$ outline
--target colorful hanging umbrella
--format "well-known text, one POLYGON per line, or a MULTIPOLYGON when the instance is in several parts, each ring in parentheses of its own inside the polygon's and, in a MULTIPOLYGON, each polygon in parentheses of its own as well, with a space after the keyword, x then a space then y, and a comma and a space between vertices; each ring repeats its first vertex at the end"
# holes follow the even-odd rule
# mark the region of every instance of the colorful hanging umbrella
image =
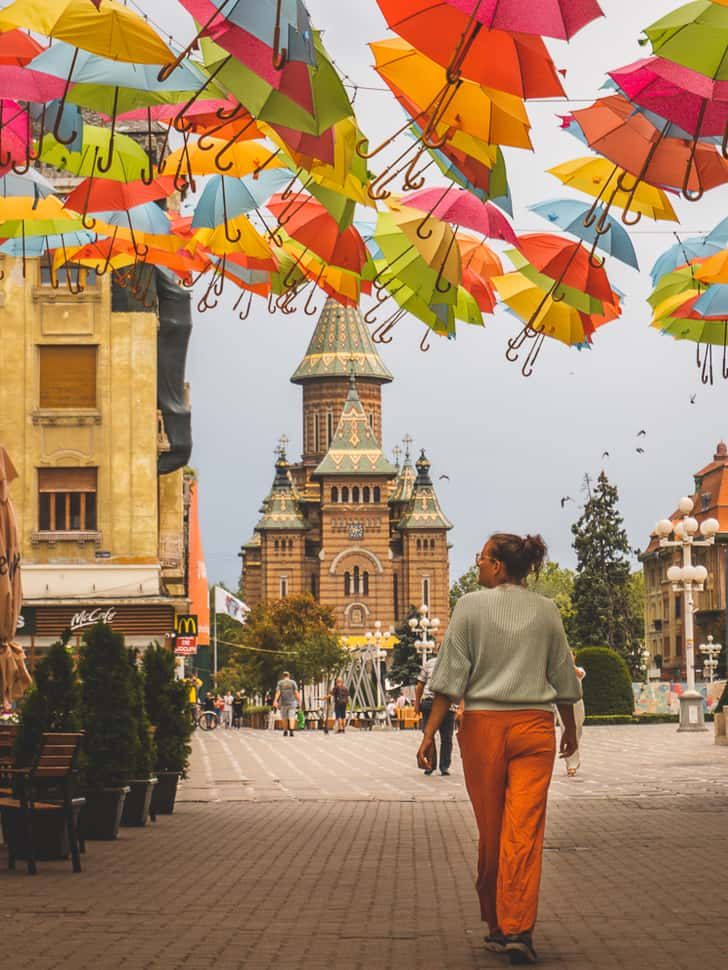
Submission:
POLYGON ((596 0, 540 0, 535 4, 525 4, 520 0, 446 0, 449 4, 470 16, 488 28, 542 35, 567 40, 589 23, 604 14, 596 0))
POLYGON ((444 221, 473 230, 489 238, 498 239, 517 246, 517 238, 509 222, 499 209, 490 202, 482 202, 463 189, 457 189, 449 186, 444 188, 427 188, 402 197, 402 203, 407 206, 418 209, 426 214, 419 231, 423 234, 430 230, 426 228, 430 215, 444 221))
POLYGON ((174 179, 169 176, 158 176, 150 184, 140 181, 121 182, 110 179, 88 178, 78 184, 65 200, 66 208, 82 213, 92 213, 111 210, 124 210, 151 201, 167 198, 174 190, 174 179))
POLYGON ((361 273, 368 259, 368 254, 365 244, 354 226, 342 229, 324 206, 307 195, 291 210, 289 200, 277 194, 266 203, 266 207, 276 216, 287 234, 319 257, 326 263, 357 274, 361 273))
POLYGON ((695 275, 698 280, 708 283, 728 283, 728 249, 724 248, 715 253, 707 259, 699 266, 695 268, 695 275))
POLYGON ((564 199, 554 199, 528 206, 530 210, 540 215, 552 224, 565 231, 573 234, 583 241, 601 250, 635 269, 639 269, 636 253, 631 240, 624 228, 611 217, 606 216, 602 223, 603 231, 598 232, 596 227, 600 213, 592 213, 589 205, 578 200, 564 199), (589 221, 589 225, 585 225, 585 220, 589 221))
POLYGON ((6 171, 14 164, 22 164, 29 154, 29 144, 31 136, 28 112, 14 101, 0 98, 0 171, 6 171))
POLYGON ((65 82, 60 78, 27 68, 10 65, 0 65, 0 96, 16 100, 30 101, 42 103, 62 96, 65 89, 65 82))
POLYGON ((43 199, 55 194, 55 187, 39 172, 31 168, 27 173, 23 174, 8 173, 0 177, 0 198, 19 197, 30 198, 34 200, 43 199))
MULTIPOLYGON (((600 313, 604 312, 605 302, 578 288, 567 285, 562 281, 555 287, 555 280, 550 276, 540 272, 517 250, 506 250, 506 254, 516 268, 522 275, 544 291, 556 296, 558 301, 562 300, 569 305, 587 314, 600 313)), ((609 302, 616 305, 619 301, 617 295, 613 293, 609 302)))
POLYGON ((148 155, 140 145, 129 136, 96 126, 84 125, 82 133, 83 145, 81 151, 71 151, 70 147, 59 142, 49 133, 42 138, 39 156, 41 161, 56 168, 84 177, 104 178, 116 181, 150 181, 152 177, 151 163, 148 155), (98 163, 105 159, 103 171, 98 163))
POLYGON ((116 0, 101 0, 98 9, 84 0, 16 0, 0 12, 0 29, 25 28, 108 58, 135 63, 164 64, 173 59, 173 55, 146 20, 116 0))
POLYGON ((613 294, 608 278, 601 265, 595 265, 591 258, 588 250, 578 241, 569 240, 554 234, 535 233, 518 236, 519 248, 524 257, 539 271, 555 281, 553 292, 558 294, 559 284, 577 289, 606 303, 612 302, 613 294))
POLYGON ((648 216, 658 221, 679 221, 666 194, 662 189, 645 182, 638 182, 635 191, 620 189, 620 180, 626 174, 625 170, 603 158, 588 156, 569 161, 547 170, 564 184, 595 198, 594 213, 599 209, 606 213, 612 205, 619 207, 626 207, 629 201, 629 207, 633 212, 648 216))
POLYGON ((203 150, 197 142, 190 145, 186 145, 172 153, 165 159, 160 172, 165 173, 181 172, 186 166, 188 172, 193 175, 208 175, 219 174, 224 171, 227 175, 240 177, 271 168, 285 168, 285 162, 280 156, 280 150, 274 150, 254 141, 239 142, 227 147, 226 160, 223 164, 218 157, 220 148, 225 147, 227 143, 213 139, 208 139, 213 145, 212 150, 203 150))
POLYGON ((34 38, 24 31, 17 29, 11 29, 0 34, 0 65, 6 65, 22 67, 27 64, 44 49, 34 38))
POLYGON ((377 0, 389 27, 415 48, 446 69, 454 84, 461 76, 487 87, 513 94, 522 98, 553 98, 565 96, 554 65, 541 37, 498 30, 485 30, 474 18, 447 2, 428 0, 377 0))
POLYGON ((711 243, 706 235, 683 240, 679 240, 666 251, 655 261, 650 274, 654 286, 660 278, 678 268, 695 260, 704 260, 721 250, 721 246, 717 243, 711 243))
POLYGON ((653 53, 716 80, 728 80, 728 8, 723 3, 710 0, 694 0, 670 12, 643 31, 651 42, 653 53))
MULTIPOLYGON (((418 210, 402 205, 391 204, 391 222, 406 237, 419 253, 430 268, 437 274, 436 289, 441 295, 445 295, 452 286, 457 287, 462 281, 460 250, 457 245, 455 232, 449 224, 435 217, 431 217, 428 226, 429 235, 424 237, 419 230, 422 222, 422 213, 418 210)), ((382 236, 378 230, 376 237, 378 242, 382 245, 382 236)), ((435 302, 446 302, 442 300, 435 302)))

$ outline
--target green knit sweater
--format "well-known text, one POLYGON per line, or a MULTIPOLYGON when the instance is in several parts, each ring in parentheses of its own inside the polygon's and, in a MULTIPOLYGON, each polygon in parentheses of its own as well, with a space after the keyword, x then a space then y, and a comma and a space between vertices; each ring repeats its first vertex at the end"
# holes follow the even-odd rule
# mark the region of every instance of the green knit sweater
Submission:
POLYGON ((526 709, 551 710, 554 703, 574 703, 582 697, 582 688, 576 672, 558 609, 552 601, 518 585, 502 585, 464 595, 457 603, 444 638, 430 684, 432 690, 454 699, 464 697, 466 710, 513 710, 526 709))

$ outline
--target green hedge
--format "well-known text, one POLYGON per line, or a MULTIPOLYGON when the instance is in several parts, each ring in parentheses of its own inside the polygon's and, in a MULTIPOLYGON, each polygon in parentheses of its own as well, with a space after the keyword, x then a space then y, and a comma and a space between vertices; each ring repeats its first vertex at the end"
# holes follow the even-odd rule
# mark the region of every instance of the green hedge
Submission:
MULTIPOLYGON (((666 713, 652 713, 654 714, 624 715, 601 715, 587 716, 585 722, 588 725, 654 724, 661 723, 679 723, 679 715, 666 713)), ((713 722, 713 713, 705 713, 705 722, 713 722)))
POLYGON ((586 676, 583 681, 584 701, 587 715, 614 715, 631 716, 634 711, 634 699, 630 672, 623 658, 616 652, 606 647, 584 647, 577 652, 577 664, 586 670, 586 676))

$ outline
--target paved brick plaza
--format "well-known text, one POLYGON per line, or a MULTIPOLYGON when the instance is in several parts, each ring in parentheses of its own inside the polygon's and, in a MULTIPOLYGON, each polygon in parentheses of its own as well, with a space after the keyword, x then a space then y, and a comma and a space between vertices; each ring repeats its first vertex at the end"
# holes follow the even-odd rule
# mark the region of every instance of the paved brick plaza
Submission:
MULTIPOLYGON (((344 736, 304 733, 290 740, 269 732, 220 731, 195 734, 193 768, 175 813, 142 830, 124 829, 117 844, 90 843, 82 874, 74 875, 67 863, 41 863, 38 877, 1 871, 3 950, 14 968, 129 970, 211 967, 216 970, 286 968, 461 970, 507 966, 505 958, 484 952, 473 879, 476 834, 456 755, 451 778, 425 777, 413 767, 418 733, 349 732, 344 736)), ((552 789, 541 909, 536 941, 544 966, 583 970, 692 970, 723 965, 728 945, 728 882, 725 863, 728 828, 728 749, 713 747, 711 734, 677 735, 674 726, 587 728, 582 772, 568 781, 558 764, 552 789)))

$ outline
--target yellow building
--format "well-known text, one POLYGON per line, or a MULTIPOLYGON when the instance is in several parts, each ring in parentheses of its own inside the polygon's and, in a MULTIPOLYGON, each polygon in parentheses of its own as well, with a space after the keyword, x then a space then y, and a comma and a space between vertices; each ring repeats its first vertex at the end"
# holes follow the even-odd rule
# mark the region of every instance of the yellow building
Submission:
POLYGON ((188 295, 156 270, 144 303, 105 276, 74 272, 72 283, 85 289, 74 294, 37 259, 22 260, 3 257, 0 290, 2 337, 0 344, 0 437, 20 473, 12 489, 21 534, 24 610, 19 639, 33 656, 69 626, 77 637, 94 621, 104 617, 134 645, 172 634, 175 612, 187 612, 185 576, 185 485, 183 468, 189 457, 189 408, 185 409, 184 354, 189 333, 188 295), (171 365, 158 372, 158 346, 175 346, 171 365), (162 415, 159 406, 169 404, 169 415, 162 415))

